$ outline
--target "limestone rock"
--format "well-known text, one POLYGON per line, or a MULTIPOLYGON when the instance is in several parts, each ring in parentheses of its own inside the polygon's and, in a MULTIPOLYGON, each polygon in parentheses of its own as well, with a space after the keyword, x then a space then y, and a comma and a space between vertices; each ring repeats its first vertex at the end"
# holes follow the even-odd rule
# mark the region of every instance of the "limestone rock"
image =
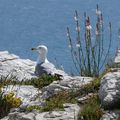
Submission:
MULTIPOLYGON (((102 78, 99 92, 99 96, 101 101, 101 103, 104 108, 108 108, 109 109, 118 107, 120 103, 120 68, 115 68, 117 69, 112 69, 112 71, 108 73, 102 78)), ((118 64, 120 61, 119 62, 120 55, 120 51, 119 49, 117 55, 115 59, 115 64, 118 64)))
POLYGON ((79 103, 84 104, 89 102, 89 100, 91 97, 96 95, 96 93, 90 93, 84 96, 82 96, 77 99, 79 103))
POLYGON ((0 53, 0 76, 3 77, 9 76, 7 77, 15 76, 18 80, 31 79, 32 77, 36 77, 34 73, 35 69, 36 62, 32 61, 28 59, 24 59, 18 58, 20 57, 13 54, 11 54, 7 51, 3 51, 1 52, 0 53))
POLYGON ((62 80, 56 81, 52 83, 48 86, 45 87, 41 90, 43 94, 42 93, 42 98, 45 99, 55 94, 56 94, 61 91, 68 90, 78 89, 82 86, 86 84, 91 83, 89 82, 93 80, 93 78, 89 77, 84 77, 78 76, 72 77, 68 76, 66 77, 62 80))
POLYGON ((7 77, 5 76, 9 77, 7 78, 16 77, 16 79, 20 81, 22 80, 31 79, 31 78, 40 76, 44 73, 53 75, 57 75, 55 74, 62 76, 63 78, 68 76, 68 74, 61 70, 55 68, 55 66, 51 63, 47 61, 48 62, 43 62, 42 64, 38 64, 37 62, 32 61, 28 59, 22 59, 18 56, 10 53, 7 51, 0 51, 0 77, 7 77))
POLYGON ((76 104, 70 104, 66 103, 65 105, 64 103, 65 111, 58 111, 44 112, 40 113, 36 112, 25 113, 15 112, 9 114, 8 117, 6 117, 0 120, 77 120, 77 116, 80 109, 80 107, 76 104))
POLYGON ((118 114, 118 113, 111 111, 110 112, 106 112, 101 118, 100 120, 118 120, 119 115, 118 114))
POLYGON ((116 63, 120 63, 120 49, 118 49, 114 62, 116 63))
POLYGON ((120 101, 120 71, 116 71, 118 72, 110 72, 106 74, 103 78, 101 82, 101 84, 99 92, 99 96, 101 100, 101 104, 106 108, 109 108, 117 106, 120 101))
POLYGON ((40 101, 35 99, 36 97, 41 91, 36 88, 32 87, 34 86, 26 85, 20 85, 22 86, 18 85, 8 85, 10 86, 5 86, 7 87, 3 88, 2 92, 3 90, 4 94, 7 94, 11 92, 14 92, 17 97, 21 98, 22 102, 22 105, 19 107, 23 108, 27 106, 36 105, 41 105, 41 102, 40 101))

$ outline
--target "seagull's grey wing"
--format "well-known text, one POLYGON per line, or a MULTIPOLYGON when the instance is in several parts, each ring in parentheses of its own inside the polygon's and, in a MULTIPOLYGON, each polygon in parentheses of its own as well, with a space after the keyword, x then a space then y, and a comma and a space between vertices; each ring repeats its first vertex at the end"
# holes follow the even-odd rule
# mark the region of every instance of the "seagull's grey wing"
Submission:
POLYGON ((37 76, 41 76, 43 74, 56 75, 64 77, 64 76, 68 76, 68 74, 67 74, 63 71, 55 68, 55 67, 52 63, 48 62, 47 63, 37 64, 36 68, 35 69, 35 73, 37 76))
POLYGON ((48 63, 37 64, 35 69, 35 73, 37 76, 41 76, 43 74, 53 74, 54 70, 55 70, 55 66, 51 63, 48 62, 48 63))
POLYGON ((56 68, 52 63, 48 62, 49 63, 45 63, 41 65, 44 69, 45 72, 46 70, 46 73, 52 75, 64 76, 68 75, 62 70, 56 69, 56 68))

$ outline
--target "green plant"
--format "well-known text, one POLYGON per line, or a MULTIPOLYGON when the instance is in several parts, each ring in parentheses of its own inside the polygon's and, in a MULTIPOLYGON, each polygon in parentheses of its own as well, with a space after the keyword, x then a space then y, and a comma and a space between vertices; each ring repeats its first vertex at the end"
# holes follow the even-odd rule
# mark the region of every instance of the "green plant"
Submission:
POLYGON ((6 94, 1 90, 5 87, 4 86, 12 85, 10 84, 15 85, 16 83, 16 78, 12 76, 10 78, 9 75, 5 76, 7 77, 1 77, 0 80, 0 118, 1 118, 7 115, 9 112, 11 108, 15 108, 19 107, 22 102, 20 98, 16 97, 16 95, 12 92, 11 92, 7 94, 6 94))
POLYGON ((78 120, 100 120, 101 116, 103 115, 103 111, 100 107, 100 101, 98 96, 96 95, 97 96, 93 96, 89 99, 88 103, 83 105, 78 116, 78 120))
POLYGON ((9 93, 5 95, 4 94, 3 92, 0 92, 0 118, 1 118, 7 115, 9 112, 11 108, 16 108, 20 106, 22 102, 20 98, 16 97, 14 93, 12 92, 9 93))
POLYGON ((43 87, 48 85, 54 81, 59 80, 60 80, 60 77, 58 76, 53 76, 44 74, 44 75, 41 76, 37 78, 33 78, 29 80, 25 80, 19 81, 16 79, 10 78, 4 77, 6 78, 1 78, 0 81, 0 86, 16 85, 32 85, 37 88, 41 89, 43 87))
POLYGON ((12 85, 10 84, 15 85, 17 82, 17 78, 12 76, 9 76, 9 74, 5 77, 1 76, 0 79, 0 86, 3 86, 1 87, 5 86, 12 85))
POLYGON ((4 95, 4 97, 3 98, 10 107, 15 107, 16 108, 20 106, 22 102, 20 98, 16 97, 16 96, 13 92, 9 92, 11 93, 4 95))
POLYGON ((94 78, 94 80, 87 84, 83 86, 82 87, 80 91, 83 92, 80 94, 84 93, 82 94, 87 94, 92 92, 93 93, 98 92, 100 85, 101 80, 104 75, 110 71, 110 69, 105 69, 107 70, 103 71, 104 72, 100 74, 99 77, 94 78))
POLYGON ((25 111, 30 112, 33 110, 36 110, 41 111, 42 109, 43 108, 37 105, 32 105, 34 106, 30 106, 25 109, 25 111))
POLYGON ((59 80, 61 79, 57 76, 53 76, 44 74, 45 75, 40 76, 42 77, 37 78, 33 78, 30 80, 23 81, 20 83, 18 84, 27 85, 33 85, 35 87, 40 89, 48 85, 54 81, 59 80))
POLYGON ((110 41, 107 41, 108 45, 108 48, 105 45, 106 41, 104 39, 103 19, 103 16, 97 4, 96 14, 97 18, 96 23, 96 33, 92 35, 91 36, 92 30, 90 19, 90 17, 85 14, 87 13, 84 13, 84 32, 85 30, 84 34, 81 34, 81 28, 79 28, 83 25, 80 26, 79 17, 77 11, 75 11, 75 17, 74 17, 76 25, 76 36, 77 34, 76 43, 76 47, 74 47, 74 44, 71 36, 69 27, 67 27, 67 35, 69 43, 69 45, 73 62, 78 73, 83 76, 90 76, 94 77, 99 76, 101 69, 102 71, 105 64, 106 62, 107 64, 107 59, 109 56, 111 45, 111 40, 112 34, 111 23, 109 23, 109 38, 104 38, 110 41), (107 50, 105 49, 107 48, 107 50))
POLYGON ((78 89, 79 93, 79 94, 83 95, 84 94, 93 93, 97 93, 99 89, 102 77, 110 71, 112 70, 109 68, 105 69, 99 76, 99 77, 94 78, 94 80, 87 84, 81 87, 79 91, 78 89))
POLYGON ((63 91, 61 92, 60 92, 55 95, 51 97, 46 100, 46 105, 43 109, 43 111, 51 111, 57 109, 65 110, 64 109, 63 104, 66 103, 77 103, 76 94, 73 94, 76 92, 70 91, 63 91))

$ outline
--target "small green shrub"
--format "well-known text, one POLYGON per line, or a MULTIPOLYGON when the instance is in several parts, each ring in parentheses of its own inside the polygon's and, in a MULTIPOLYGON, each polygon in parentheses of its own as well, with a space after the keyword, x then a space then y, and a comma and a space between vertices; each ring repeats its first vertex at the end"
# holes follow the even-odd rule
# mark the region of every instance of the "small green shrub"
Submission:
POLYGON ((60 92, 55 95, 51 97, 46 100, 46 105, 43 107, 35 105, 33 106, 27 107, 25 111, 30 112, 33 110, 38 110, 42 112, 46 111, 59 110, 64 110, 63 104, 66 103, 77 103, 77 102, 76 98, 75 100, 76 94, 73 93, 75 92, 70 91, 72 92, 64 91, 62 92, 60 92))
POLYGON ((17 84, 17 78, 16 80, 11 78, 9 78, 3 77, 5 78, 0 78, 0 87, 11 85, 13 85, 17 84))
POLYGON ((15 107, 16 108, 20 106, 22 102, 20 98, 16 97, 16 96, 13 92, 9 92, 11 93, 4 95, 3 100, 4 98, 4 102, 5 100, 7 104, 11 107, 15 107))
POLYGON ((88 103, 83 105, 78 116, 78 120, 100 120, 101 116, 103 115, 103 111, 100 107, 100 101, 98 96, 96 95, 97 96, 93 96, 89 99, 88 103))
POLYGON ((65 103, 77 103, 76 94, 74 94, 74 92, 73 92, 64 91, 60 92, 57 94, 51 97, 46 100, 46 105, 43 109, 43 111, 50 111, 58 109, 63 110, 64 110, 63 105, 65 103))
POLYGON ((30 112, 33 110, 37 110, 41 111, 42 109, 43 108, 37 105, 32 105, 34 106, 30 106, 25 109, 25 111, 30 112))
POLYGON ((33 85, 35 87, 40 89, 43 88, 43 87, 48 85, 54 81, 59 80, 60 80, 60 77, 58 76, 53 76, 44 74, 44 75, 41 76, 37 78, 33 78, 29 80, 25 80, 19 81, 17 79, 7 78, 8 77, 2 78, 0 80, 0 86, 16 85, 33 85))
POLYGON ((26 85, 33 85, 35 87, 40 89, 48 85, 54 81, 59 80, 61 79, 57 76, 45 75, 45 74, 40 77, 38 78, 32 78, 31 80, 21 81, 23 82, 19 84, 26 85))
POLYGON ((103 73, 100 74, 99 77, 94 78, 94 80, 87 84, 81 87, 83 88, 80 89, 81 93, 82 94, 87 94, 93 92, 93 93, 98 92, 100 85, 101 80, 103 76, 111 70, 112 69, 107 68, 104 72, 103 70, 103 73))
POLYGON ((2 87, 3 89, 5 85, 6 86, 13 84, 11 85, 15 85, 16 84, 15 77, 8 78, 8 76, 4 77, 1 77, 0 80, 0 118, 1 118, 7 115, 9 112, 11 108, 15 108, 19 107, 22 102, 20 98, 16 97, 14 93, 12 92, 9 93, 5 95, 3 91, 2 93, 2 87))
POLYGON ((16 108, 20 106, 22 102, 20 98, 17 98, 13 92, 11 92, 5 95, 4 94, 3 92, 0 92, 0 118, 4 117, 5 116, 9 113, 11 108, 16 108))

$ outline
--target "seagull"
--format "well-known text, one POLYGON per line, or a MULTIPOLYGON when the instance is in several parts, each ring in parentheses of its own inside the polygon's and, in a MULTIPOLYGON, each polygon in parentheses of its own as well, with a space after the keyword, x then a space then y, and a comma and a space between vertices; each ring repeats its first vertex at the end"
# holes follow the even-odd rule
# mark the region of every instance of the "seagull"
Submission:
POLYGON ((36 47, 31 49, 33 51, 34 51, 38 52, 39 56, 38 55, 37 63, 35 69, 35 75, 40 76, 44 74, 52 75, 53 76, 58 75, 56 76, 62 77, 67 76, 67 72, 66 74, 64 71, 57 69, 56 69, 55 65, 48 61, 47 57, 48 49, 45 45, 40 45, 36 47))

